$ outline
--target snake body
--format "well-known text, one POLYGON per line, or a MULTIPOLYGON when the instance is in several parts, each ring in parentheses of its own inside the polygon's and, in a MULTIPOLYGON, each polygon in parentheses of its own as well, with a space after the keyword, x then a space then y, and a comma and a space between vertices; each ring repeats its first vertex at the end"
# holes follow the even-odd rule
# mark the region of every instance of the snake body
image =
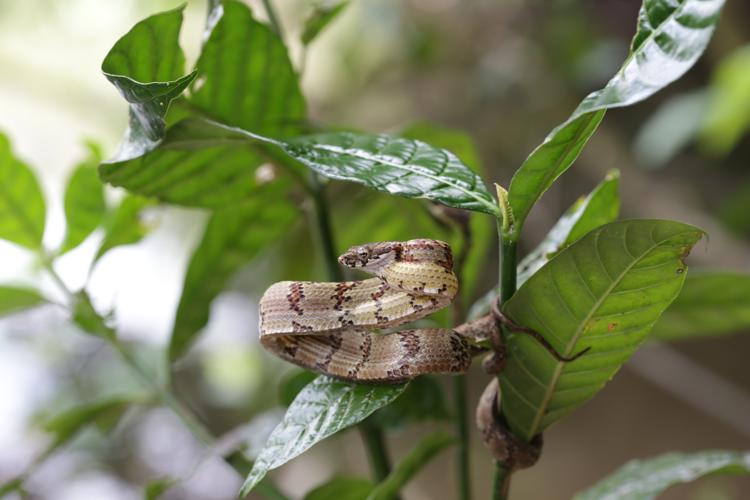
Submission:
POLYGON ((450 246, 444 242, 428 239, 416 239, 403 242, 380 242, 353 247, 339 257, 339 262, 346 267, 361 269, 376 276, 369 279, 345 282, 316 282, 286 281, 273 284, 264 294, 260 302, 260 340, 265 348, 281 358, 310 370, 340 378, 360 382, 397 383, 428 373, 464 373, 471 363, 471 347, 466 338, 453 329, 421 329, 382 333, 375 330, 389 329, 423 317, 450 304, 458 290, 457 278, 452 270, 453 261, 450 246))

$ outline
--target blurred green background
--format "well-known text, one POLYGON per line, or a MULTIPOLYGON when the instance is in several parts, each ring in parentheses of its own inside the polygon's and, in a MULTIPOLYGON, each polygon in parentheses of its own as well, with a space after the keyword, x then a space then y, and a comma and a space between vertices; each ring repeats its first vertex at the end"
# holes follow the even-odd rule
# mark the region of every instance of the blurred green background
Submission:
MULTIPOLYGON (((303 85, 313 117, 321 123, 378 131, 398 131, 415 122, 428 121, 467 132, 476 141, 487 179, 507 186, 513 171, 555 125, 565 119, 583 96, 604 84, 625 57, 640 3, 634 0, 355 0, 305 54, 297 40, 312 3, 304 0, 276 0, 293 62, 305 68, 303 85)), ((539 202, 526 223, 522 251, 531 250, 573 200, 593 188, 611 168, 620 168, 623 217, 673 218, 703 227, 711 236, 689 258, 694 269, 709 266, 750 272, 750 2, 728 0, 718 31, 705 56, 685 77, 644 104, 610 112, 577 163, 539 202)), ((750 336, 738 335, 642 348, 599 397, 545 433, 545 452, 537 466, 516 476, 512 489, 514 498, 565 498, 631 459, 677 450, 750 448, 750 336)), ((0 129, 10 137, 17 155, 33 166, 42 183, 50 211, 45 239, 51 247, 63 238, 62 192, 72 166, 86 154, 82 139, 94 139, 112 154, 126 126, 126 104, 100 73, 100 63, 113 43, 143 16, 180 5, 180 0, 0 0, 0 129)), ((180 396, 221 436, 248 438, 258 446, 281 415, 276 385, 293 371, 258 348, 255 303, 267 285, 276 280, 321 277, 314 260, 290 261, 290 248, 311 244, 302 221, 283 242, 246 268, 213 304, 211 320, 198 346, 178 368, 180 396)), ((57 308, 50 306, 0 321, 0 482, 22 471, 48 441, 37 422, 80 401, 139 388, 101 343, 70 328, 57 308)), ((27 483, 34 499, 141 499, 143 484, 160 475, 191 476, 164 498, 233 499, 241 481, 221 459, 204 457, 199 446, 165 409, 132 409, 112 428, 89 431, 42 466, 27 483)), ((187 261, 202 231, 205 212, 166 206, 149 215, 155 230, 141 243, 108 253, 89 278, 89 288, 99 308, 112 309, 125 339, 141 343, 143 360, 152 360, 169 335, 187 261)), ((367 463, 357 433, 349 432, 319 445, 272 475, 294 498, 338 472, 366 475, 367 463)), ((358 230, 355 221, 363 207, 376 213, 383 204, 394 204, 404 213, 417 213, 420 205, 333 183, 329 190, 341 251, 349 244, 392 237, 386 229, 358 230)), ((452 498, 455 477, 452 453, 446 452, 428 466, 405 491, 409 499, 452 498)), ((750 479, 721 477, 670 490, 664 498, 717 499, 750 498, 750 479)), ((0 282, 36 283, 55 294, 51 283, 40 283, 32 256, 0 240, 0 282)), ((206 8, 205 1, 188 1, 182 39, 190 63, 198 52, 206 8)), ((59 270, 70 287, 82 287, 96 243, 90 241, 65 257, 59 270)), ((488 495, 492 472, 487 454, 474 435, 472 465, 477 499, 488 495)), ((389 433, 393 454, 400 455, 438 423, 396 430, 389 433)), ((490 289, 495 271, 493 237, 485 238, 487 263, 477 290, 490 289)), ((470 375, 471 400, 475 402, 487 378, 477 367, 470 375)), ((398 225, 400 231, 418 231, 417 217, 398 225)), ((258 2, 250 2, 259 18, 264 17, 258 2)))

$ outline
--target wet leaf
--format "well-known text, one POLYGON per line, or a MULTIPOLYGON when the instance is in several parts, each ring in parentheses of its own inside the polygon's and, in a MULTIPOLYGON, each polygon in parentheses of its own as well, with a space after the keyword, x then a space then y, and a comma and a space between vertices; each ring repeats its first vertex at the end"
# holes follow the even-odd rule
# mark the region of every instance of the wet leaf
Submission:
POLYGON ((379 408, 388 404, 403 392, 407 385, 365 385, 346 382, 320 375, 303 390, 299 394, 287 410, 285 417, 272 433, 256 461, 241 490, 241 496, 247 495, 264 476, 270 470, 278 467, 301 454, 315 444, 346 428, 363 420, 379 408))
POLYGON ((509 199, 515 219, 514 231, 519 232, 531 208, 556 179, 570 167, 597 127, 607 109, 632 105, 645 99, 682 76, 701 56, 712 36, 725 0, 644 0, 639 15, 637 32, 632 42, 629 55, 617 73, 604 88, 588 95, 565 122, 554 129, 520 167, 512 179, 509 190, 509 199))

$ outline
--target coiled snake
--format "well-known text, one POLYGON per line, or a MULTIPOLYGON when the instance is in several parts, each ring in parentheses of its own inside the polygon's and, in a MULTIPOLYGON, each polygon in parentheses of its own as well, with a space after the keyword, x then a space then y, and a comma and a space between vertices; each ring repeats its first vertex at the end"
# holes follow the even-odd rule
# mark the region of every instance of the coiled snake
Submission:
POLYGON ((397 383, 428 373, 464 373, 471 364, 471 346, 465 337, 455 330, 443 329, 406 330, 388 334, 375 333, 372 329, 388 329, 421 318, 450 304, 458 290, 457 278, 452 270, 453 261, 450 246, 444 242, 428 239, 417 239, 404 242, 382 242, 353 247, 338 258, 345 267, 362 269, 377 276, 366 280, 346 282, 279 282, 268 288, 260 302, 260 336, 262 345, 281 358, 313 371, 358 382, 397 383))
MULTIPOLYGON (((494 352, 484 365, 488 372, 497 373, 503 368, 504 352, 498 321, 510 330, 530 334, 559 360, 572 361, 584 352, 570 358, 562 357, 535 331, 513 324, 494 307, 491 314, 453 329, 415 329, 386 334, 376 333, 374 329, 389 329, 423 317, 449 305, 457 294, 458 282, 454 273, 451 249, 447 243, 430 239, 417 239, 404 242, 382 242, 353 247, 339 257, 339 262, 346 267, 366 270, 377 277, 358 281, 344 282, 277 282, 267 289, 260 302, 260 341, 265 348, 283 359, 316 372, 356 382, 385 383, 402 382, 427 373, 458 374, 468 371, 473 355, 488 350, 477 347, 479 342, 489 339, 494 352)), ((479 402, 476 417, 477 426, 492 455, 512 470, 528 467, 537 460, 541 446, 541 435, 528 444, 511 434, 497 414, 498 381, 494 377, 479 402)))

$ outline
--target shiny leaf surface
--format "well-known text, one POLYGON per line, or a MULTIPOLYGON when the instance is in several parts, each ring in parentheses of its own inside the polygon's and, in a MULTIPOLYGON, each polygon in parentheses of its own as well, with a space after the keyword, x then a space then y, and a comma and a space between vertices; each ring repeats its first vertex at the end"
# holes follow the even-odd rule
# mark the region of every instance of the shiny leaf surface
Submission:
POLYGON ((750 452, 734 451, 712 451, 691 453, 670 453, 648 459, 631 461, 595 485, 577 494, 573 500, 652 500, 669 487, 677 484, 691 482, 708 475, 724 474, 743 475, 750 475, 750 452))
POLYGON ((38 182, 30 167, 15 157, 11 148, 10 142, 6 136, 0 133, 0 238, 34 250, 41 249, 45 224, 45 202, 38 182))
POLYGON ((333 179, 359 183, 375 190, 410 198, 424 198, 452 207, 495 214, 498 208, 480 177, 473 172, 451 152, 431 146, 423 142, 381 134, 373 135, 342 132, 313 135, 290 140, 281 146, 288 155, 324 176, 333 179))
POLYGON ((693 273, 688 276, 680 294, 674 302, 665 312, 654 328, 654 337, 666 340, 677 340, 685 338, 705 337, 744 331, 750 333, 750 274, 714 271, 693 273))
POLYGON ((558 254, 529 279, 504 306, 504 313, 517 324, 533 329, 542 335, 561 356, 573 356, 590 347, 588 352, 573 362, 558 361, 537 341, 528 334, 512 333, 507 338, 507 365, 501 376, 502 408, 511 428, 525 439, 529 439, 588 400, 606 384, 645 339, 655 322, 679 293, 686 275, 685 256, 704 233, 698 228, 677 222, 652 220, 632 220, 611 223, 597 228, 558 254))
POLYGON ((320 376, 298 394, 295 400, 289 407, 283 420, 272 433, 256 461, 241 490, 241 495, 246 495, 265 475, 269 470, 276 468, 301 454, 315 444, 343 429, 360 422, 379 408, 388 404, 402 393, 407 385, 363 385, 346 382, 323 376, 320 376))
POLYGON ((604 88, 588 95, 565 122, 555 128, 526 160, 513 177, 509 190, 509 199, 515 218, 515 232, 519 231, 532 206, 560 175, 570 167, 602 119, 606 109, 631 105, 644 100, 683 75, 701 56, 712 36, 725 0, 644 0, 639 14, 638 27, 627 58, 617 73, 604 88))

